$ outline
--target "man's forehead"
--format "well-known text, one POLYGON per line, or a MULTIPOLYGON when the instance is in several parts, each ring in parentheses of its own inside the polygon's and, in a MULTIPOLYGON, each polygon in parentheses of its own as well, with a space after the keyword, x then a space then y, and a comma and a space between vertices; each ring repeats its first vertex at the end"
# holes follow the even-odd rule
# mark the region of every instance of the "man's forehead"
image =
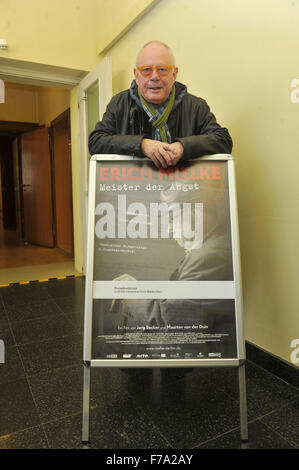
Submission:
POLYGON ((157 65, 173 65, 173 60, 172 55, 168 48, 161 44, 157 43, 151 43, 144 48, 140 53, 138 58, 137 65, 155 65, 154 62, 158 62, 157 65))

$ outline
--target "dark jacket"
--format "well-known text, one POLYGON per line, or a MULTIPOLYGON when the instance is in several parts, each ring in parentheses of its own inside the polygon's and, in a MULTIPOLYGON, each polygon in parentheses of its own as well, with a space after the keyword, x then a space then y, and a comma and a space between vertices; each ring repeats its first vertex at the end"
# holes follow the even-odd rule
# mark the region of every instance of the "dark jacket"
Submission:
MULTIPOLYGON (((143 138, 153 138, 152 126, 148 121, 148 117, 141 107, 137 105, 130 95, 130 91, 126 90, 113 97, 108 105, 102 120, 96 124, 95 130, 89 135, 89 148, 90 154, 117 154, 144 157, 141 148, 141 142, 143 138)), ((188 159, 210 154, 225 153, 230 154, 232 149, 232 141, 227 129, 219 126, 206 101, 186 92, 180 104, 171 112, 167 123, 173 142, 180 141, 184 148, 183 158, 188 159)), ((177 97, 185 86, 176 81, 176 95, 177 97)))

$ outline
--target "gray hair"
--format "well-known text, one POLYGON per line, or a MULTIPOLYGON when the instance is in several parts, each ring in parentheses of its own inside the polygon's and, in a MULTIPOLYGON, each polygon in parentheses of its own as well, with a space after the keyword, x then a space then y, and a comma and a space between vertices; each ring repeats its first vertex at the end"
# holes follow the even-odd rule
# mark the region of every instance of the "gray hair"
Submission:
POLYGON ((159 44, 167 49, 170 54, 173 64, 174 65, 176 65, 174 55, 170 47, 164 43, 158 40, 152 40, 144 44, 144 45, 140 50, 137 56, 136 61, 136 66, 137 66, 139 59, 140 56, 143 51, 148 45, 153 44, 159 44))

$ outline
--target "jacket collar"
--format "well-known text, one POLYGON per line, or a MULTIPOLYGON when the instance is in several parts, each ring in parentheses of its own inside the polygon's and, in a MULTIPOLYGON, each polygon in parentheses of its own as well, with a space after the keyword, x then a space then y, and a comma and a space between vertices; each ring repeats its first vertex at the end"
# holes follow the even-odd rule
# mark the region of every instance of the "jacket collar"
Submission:
MULTIPOLYGON (((187 87, 183 84, 179 82, 175 81, 175 99, 172 111, 180 104, 183 98, 187 92, 187 87)), ((140 101, 138 95, 138 87, 135 80, 133 80, 130 87, 129 92, 131 97, 138 106, 140 106, 139 101, 140 101)))

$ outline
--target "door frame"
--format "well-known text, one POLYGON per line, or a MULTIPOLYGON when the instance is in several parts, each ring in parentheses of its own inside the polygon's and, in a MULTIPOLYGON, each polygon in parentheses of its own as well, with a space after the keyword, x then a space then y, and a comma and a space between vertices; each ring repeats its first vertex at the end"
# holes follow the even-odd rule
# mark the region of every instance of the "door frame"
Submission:
MULTIPOLYGON (((67 252, 60 247, 57 246, 57 210, 56 191, 55 154, 55 127, 59 127, 60 123, 67 123, 67 129, 69 132, 69 137, 71 142, 71 131, 70 124, 71 120, 70 111, 70 107, 53 119, 50 123, 49 129, 50 143, 51 162, 52 168, 52 185, 53 203, 54 233, 54 237, 55 247, 61 251, 72 259, 73 259, 74 255, 74 230, 73 215, 74 211, 73 202, 73 195, 71 189, 71 220, 72 246, 71 253, 67 252)), ((70 148, 71 160, 72 158, 71 146, 70 148)), ((73 179, 73 175, 71 173, 71 179, 73 179)), ((72 181, 71 188, 74 186, 72 181)), ((72 164, 72 161, 69 163, 72 164)))
POLYGON ((87 233, 88 209, 88 175, 89 171, 88 162, 88 150, 87 113, 87 90, 98 81, 99 88, 99 120, 101 120, 108 104, 112 97, 112 61, 110 56, 107 56, 81 81, 78 88, 79 128, 79 166, 80 202, 81 216, 80 220, 81 234, 81 257, 83 274, 86 272, 87 233))

